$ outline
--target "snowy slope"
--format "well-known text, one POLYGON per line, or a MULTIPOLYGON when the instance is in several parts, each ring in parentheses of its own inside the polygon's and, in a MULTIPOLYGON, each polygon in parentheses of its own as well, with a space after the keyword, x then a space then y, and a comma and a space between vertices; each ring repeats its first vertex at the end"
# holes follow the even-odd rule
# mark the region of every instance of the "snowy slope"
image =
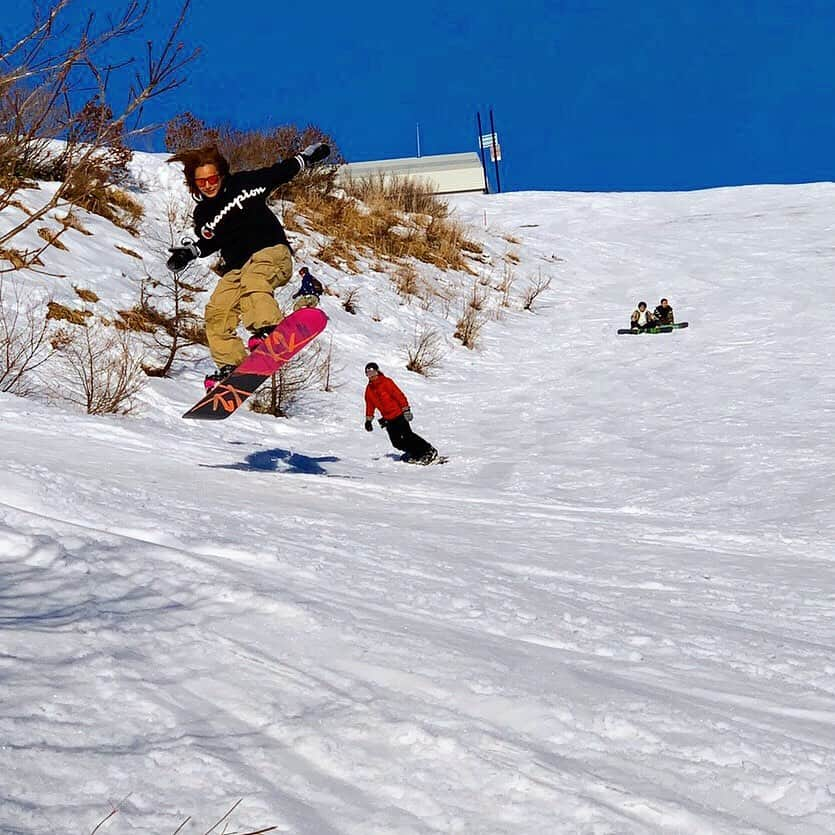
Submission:
MULTIPOLYGON (((336 289, 361 286, 361 313, 352 317, 325 296, 341 386, 309 397, 290 421, 241 413, 217 426, 181 421, 209 364, 200 351, 169 380, 152 380, 135 417, 95 418, 35 400, 0 395, 0 827, 3 833, 88 832, 115 807, 101 833, 171 833, 191 814, 186 831, 203 832, 238 799, 233 831, 270 826, 299 835, 728 833, 826 834, 835 831, 835 513, 833 509, 833 226, 835 185, 821 184, 670 194, 517 194, 454 198, 455 210, 492 255, 495 275, 506 252, 515 251, 519 286, 540 273, 553 277, 534 314, 516 311, 486 325, 480 350, 469 352, 450 339, 456 314, 401 305, 378 273, 347 277, 312 261, 301 240, 299 256, 336 289), (377 359, 411 396, 417 430, 451 458, 443 467, 413 468, 394 461, 383 431, 362 432, 363 364, 377 359), (402 347, 421 320, 444 330, 448 353, 437 377, 427 380, 404 370, 402 347), (654 306, 664 294, 691 327, 665 336, 616 337, 639 297, 654 306)), ((104 229, 66 255, 64 266, 114 306, 125 302, 121 254, 105 255, 104 229)), ((149 229, 174 180, 148 191, 149 229)), ((151 242, 132 240, 154 270, 151 242)), ((146 158, 146 177, 167 177, 146 158)))

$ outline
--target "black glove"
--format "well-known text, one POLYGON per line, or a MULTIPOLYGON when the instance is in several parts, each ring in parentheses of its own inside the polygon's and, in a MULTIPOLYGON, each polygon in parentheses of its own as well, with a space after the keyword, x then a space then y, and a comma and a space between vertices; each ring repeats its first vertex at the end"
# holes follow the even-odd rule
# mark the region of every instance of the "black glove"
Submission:
POLYGON ((201 256, 200 249, 193 243, 189 243, 178 247, 169 247, 170 256, 166 263, 167 268, 173 272, 180 272, 193 260, 201 256))
POLYGON ((372 420, 368 419, 364 422, 364 426, 365 430, 369 432, 373 431, 373 424, 372 420))
POLYGON ((411 409, 408 406, 403 412, 402 414, 405 419, 410 422, 412 421, 413 417, 411 409))
POLYGON ((383 417, 382 417, 378 419, 379 427, 384 428, 388 425, 388 421, 383 417))
POLYGON ((302 163, 302 169, 311 167, 312 165, 325 159, 330 155, 330 148, 326 143, 318 142, 306 147, 298 156, 302 163))

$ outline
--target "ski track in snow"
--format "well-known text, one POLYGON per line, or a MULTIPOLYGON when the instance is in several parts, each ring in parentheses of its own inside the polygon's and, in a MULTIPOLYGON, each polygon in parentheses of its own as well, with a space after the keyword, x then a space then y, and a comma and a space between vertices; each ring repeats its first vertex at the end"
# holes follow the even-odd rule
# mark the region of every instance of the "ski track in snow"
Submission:
MULTIPOLYGON (((204 830, 239 797, 238 830, 270 825, 298 835, 395 835, 531 833, 741 835, 835 832, 835 561, 833 557, 832 349, 831 226, 835 187, 821 186, 721 190, 684 195, 510 195, 452 201, 477 231, 485 206, 490 220, 479 235, 498 253, 514 235, 527 272, 554 263, 555 282, 536 313, 488 324, 479 353, 457 350, 432 382, 390 368, 412 397, 416 428, 452 458, 444 467, 406 468, 390 459, 383 432, 361 432, 361 375, 330 401, 286 423, 241 414, 219 426, 179 421, 200 373, 154 382, 147 411, 136 418, 92 418, 0 394, 0 577, 0 832, 88 832, 117 804, 106 832, 171 832, 190 814, 204 830), (663 292, 691 328, 651 339, 613 336, 639 295, 654 305, 663 292)), ((330 310, 335 338, 346 338, 372 323, 330 310)), ((367 358, 364 344, 351 355, 351 375, 367 358)))

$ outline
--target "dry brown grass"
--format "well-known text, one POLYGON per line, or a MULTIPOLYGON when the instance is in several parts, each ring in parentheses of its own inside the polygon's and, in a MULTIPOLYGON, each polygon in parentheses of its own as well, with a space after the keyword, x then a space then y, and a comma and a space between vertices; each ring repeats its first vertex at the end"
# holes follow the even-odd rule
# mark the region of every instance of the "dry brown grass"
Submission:
POLYGON ((398 293, 404 300, 408 302, 417 295, 420 289, 419 275, 417 270, 412 263, 408 262, 398 266, 394 271, 392 275, 392 280, 398 293))
POLYGON ((82 310, 75 310, 53 301, 47 303, 47 319, 63 321, 67 321, 73 324, 81 325, 85 325, 87 320, 92 314, 90 311, 82 310))
POLYGON ((152 309, 138 305, 130 309, 116 311, 121 318, 114 323, 117 330, 128 330, 143 333, 154 333, 157 329, 163 323, 160 316, 152 309))
POLYGON ((37 230, 37 234, 50 245, 56 249, 64 251, 68 251, 68 247, 60 240, 60 236, 63 232, 64 228, 55 232, 45 227, 39 227, 37 230))
POLYGON ((77 217, 71 213, 69 213, 60 221, 65 228, 70 228, 75 230, 86 236, 91 236, 94 234, 87 229, 86 229, 77 217))
POLYGON ((285 214, 292 228, 301 228, 302 224, 292 218, 293 213, 305 218, 308 227, 327 236, 329 241, 316 253, 316 257, 334 266, 357 272, 359 257, 373 257, 398 262, 411 258, 440 268, 472 272, 465 259, 464 252, 481 248, 467 239, 462 225, 449 217, 448 206, 434 195, 422 181, 378 178, 360 181, 346 181, 341 184, 344 194, 308 189, 294 194, 295 205, 285 214))
POLYGON ((28 207, 19 200, 14 199, 9 201, 9 205, 19 209, 27 216, 30 216, 34 213, 28 207))
POLYGON ((99 302, 100 298, 94 291, 84 288, 74 287, 76 294, 84 301, 92 303, 99 302))
POLYGON ((123 253, 139 260, 144 260, 142 255, 129 248, 119 244, 114 244, 115 248, 123 253))
POLYGON ((14 269, 21 269, 27 266, 28 261, 25 253, 13 248, 0 248, 0 260, 5 260, 12 264, 14 269))
POLYGON ((68 189, 67 197, 75 205, 110 221, 135 237, 139 236, 139 225, 144 215, 144 209, 141 203, 124 190, 96 179, 92 179, 86 182, 73 181, 68 189))

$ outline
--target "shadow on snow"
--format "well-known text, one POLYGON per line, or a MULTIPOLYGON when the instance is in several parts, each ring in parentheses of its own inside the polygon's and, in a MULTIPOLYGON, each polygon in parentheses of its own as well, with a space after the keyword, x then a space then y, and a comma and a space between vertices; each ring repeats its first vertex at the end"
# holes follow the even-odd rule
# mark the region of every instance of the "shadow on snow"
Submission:
POLYGON ((310 475, 330 475, 321 463, 331 463, 341 460, 335 456, 328 456, 312 457, 282 449, 270 449, 253 453, 247 456, 244 461, 236 464, 200 465, 204 467, 235 470, 268 472, 277 471, 310 475))

